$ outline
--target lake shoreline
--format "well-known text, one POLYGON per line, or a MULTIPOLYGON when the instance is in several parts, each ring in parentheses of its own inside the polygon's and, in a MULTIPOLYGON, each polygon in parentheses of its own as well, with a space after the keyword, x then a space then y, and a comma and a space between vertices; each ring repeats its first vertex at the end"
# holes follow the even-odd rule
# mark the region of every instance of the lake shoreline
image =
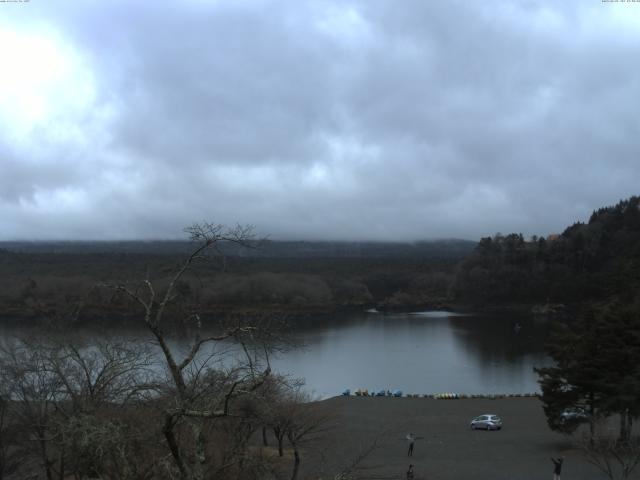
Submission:
MULTIPOLYGON (((246 306, 224 305, 217 308, 202 308, 201 315, 204 325, 213 324, 227 317, 247 319, 266 317, 288 320, 293 326, 334 315, 365 313, 376 314, 409 314, 427 311, 449 312, 481 316, 487 314, 539 315, 553 317, 559 316, 559 311, 547 310, 538 304, 512 304, 487 306, 467 304, 434 302, 392 306, 375 304, 319 306, 313 307, 295 308, 269 305, 265 306, 246 306)), ((111 326, 130 325, 138 320, 142 327, 143 312, 128 311, 112 306, 85 306, 78 316, 47 306, 40 311, 35 311, 25 308, 4 308, 0 314, 0 325, 44 326, 49 325, 73 324, 75 326, 111 326)), ((167 312, 167 322, 177 324, 181 322, 181 317, 167 312)), ((565 311, 573 311, 572 307, 568 306, 565 311)))

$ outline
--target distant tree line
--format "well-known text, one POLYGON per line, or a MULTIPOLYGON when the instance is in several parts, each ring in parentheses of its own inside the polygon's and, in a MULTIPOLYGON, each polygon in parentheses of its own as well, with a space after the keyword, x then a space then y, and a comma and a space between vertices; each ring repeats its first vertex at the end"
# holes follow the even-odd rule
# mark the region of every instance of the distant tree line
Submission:
MULTIPOLYGON (((326 258, 236 257, 215 258, 199 267, 197 275, 190 274, 182 278, 178 286, 180 293, 199 305, 204 314, 232 311, 278 311, 290 314, 323 313, 346 309, 384 308, 409 309, 427 305, 437 306, 448 302, 456 265, 461 258, 401 257, 340 257, 326 258)), ((28 316, 38 317, 41 310, 54 311, 73 302, 83 301, 83 318, 93 321, 100 318, 109 320, 128 315, 134 305, 131 298, 95 287, 102 282, 152 276, 159 283, 168 282, 171 273, 182 257, 176 254, 108 253, 45 253, 0 251, 0 310, 6 319, 28 316)))
POLYGON ((496 235, 491 237, 482 238, 473 253, 460 264, 452 290, 453 296, 460 301, 483 305, 526 303, 577 303, 609 300, 615 298, 627 301, 636 297, 640 283, 640 197, 634 196, 611 207, 602 208, 594 212, 587 223, 576 223, 560 234, 544 238, 535 236, 526 241, 521 234, 496 235))
MULTIPOLYGON (((439 259, 459 259, 468 254, 476 245, 475 241, 456 239, 442 239, 413 242, 333 241, 262 241, 259 249, 248 249, 229 242, 221 242, 219 249, 226 257, 289 258, 303 259, 314 258, 364 258, 377 257, 382 258, 391 257, 412 258, 419 257, 439 259)), ((192 245, 186 240, 154 240, 147 241, 0 241, 0 249, 8 252, 38 254, 106 254, 181 255, 188 254, 192 245)))

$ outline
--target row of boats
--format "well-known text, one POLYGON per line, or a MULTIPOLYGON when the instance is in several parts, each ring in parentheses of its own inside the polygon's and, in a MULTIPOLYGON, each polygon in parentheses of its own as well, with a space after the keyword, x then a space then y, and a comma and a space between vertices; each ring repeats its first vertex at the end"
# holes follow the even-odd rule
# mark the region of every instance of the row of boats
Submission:
MULTIPOLYGON (((536 397, 540 395, 539 393, 524 393, 502 394, 462 394, 450 392, 446 392, 433 394, 403 394, 402 390, 379 390, 377 391, 365 389, 359 389, 352 393, 356 396, 373 397, 398 397, 421 398, 444 399, 474 399, 478 398, 491 399, 505 398, 524 397, 536 397)), ((343 396, 348 396, 352 395, 351 390, 346 388, 342 393, 343 396)))
MULTIPOLYGON (((354 396, 379 396, 400 397, 404 396, 402 390, 396 390, 392 391, 388 390, 371 391, 370 393, 368 389, 359 389, 354 392, 354 396)), ((347 389, 342 392, 342 396, 350 396, 351 394, 350 389, 347 389)))

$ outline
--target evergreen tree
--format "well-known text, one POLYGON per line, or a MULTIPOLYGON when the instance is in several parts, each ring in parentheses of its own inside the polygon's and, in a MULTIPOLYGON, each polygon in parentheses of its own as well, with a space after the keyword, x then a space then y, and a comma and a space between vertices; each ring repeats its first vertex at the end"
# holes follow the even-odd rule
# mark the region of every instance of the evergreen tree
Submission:
POLYGON ((599 380, 601 376, 597 359, 601 346, 598 341, 597 325, 593 316, 587 315, 577 324, 571 325, 562 323, 557 325, 552 332, 546 347, 549 354, 556 364, 554 367, 539 368, 535 370, 540 377, 539 382, 541 386, 543 406, 550 428, 554 430, 569 433, 574 431, 582 419, 578 417, 563 418, 562 413, 568 411, 586 411, 590 422, 591 435, 595 433, 595 421, 599 414, 603 400, 599 380))
POLYGON ((551 334, 546 350, 557 365, 553 367, 536 369, 543 394, 542 399, 549 426, 555 430, 569 433, 577 427, 579 417, 573 421, 563 421, 562 411, 581 408, 588 412, 593 436, 595 420, 600 417, 618 414, 621 418, 620 439, 624 441, 629 439, 633 418, 640 416, 640 312, 636 307, 612 304, 601 310, 590 309, 576 324, 560 324, 551 334))
POLYGON ((606 414, 620 414, 620 439, 627 442, 630 438, 631 428, 633 419, 640 416, 640 312, 633 307, 616 305, 612 305, 601 313, 601 321, 604 326, 600 332, 602 344, 606 346, 602 351, 599 361, 605 373, 601 381, 601 388, 604 400, 602 408, 606 414))

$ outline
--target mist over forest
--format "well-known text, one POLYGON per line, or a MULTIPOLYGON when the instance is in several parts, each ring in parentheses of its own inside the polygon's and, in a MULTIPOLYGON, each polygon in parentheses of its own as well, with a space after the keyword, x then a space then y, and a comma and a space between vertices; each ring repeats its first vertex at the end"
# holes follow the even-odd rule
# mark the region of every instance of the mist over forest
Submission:
MULTIPOLYGON (((640 233, 639 197, 632 197, 613 206, 600 208, 585 223, 577 222, 556 236, 526 238, 517 233, 482 238, 478 243, 456 239, 410 243, 358 242, 262 242, 255 248, 221 243, 219 252, 225 256, 198 265, 197 275, 181 279, 180 295, 196 301, 207 312, 242 310, 249 312, 264 309, 297 314, 330 312, 345 309, 377 308, 383 310, 441 308, 454 305, 477 309, 506 305, 528 308, 550 304, 578 304, 584 300, 596 302, 618 297, 635 301, 640 282, 638 276, 640 233)), ((143 242, 4 242, 0 244, 0 261, 3 274, 0 298, 6 315, 37 316, 39 310, 25 309, 26 305, 54 306, 70 302, 79 302, 88 316, 120 315, 131 310, 131 303, 99 287, 106 282, 140 280, 149 277, 161 280, 193 246, 187 241, 147 241, 143 242)))

